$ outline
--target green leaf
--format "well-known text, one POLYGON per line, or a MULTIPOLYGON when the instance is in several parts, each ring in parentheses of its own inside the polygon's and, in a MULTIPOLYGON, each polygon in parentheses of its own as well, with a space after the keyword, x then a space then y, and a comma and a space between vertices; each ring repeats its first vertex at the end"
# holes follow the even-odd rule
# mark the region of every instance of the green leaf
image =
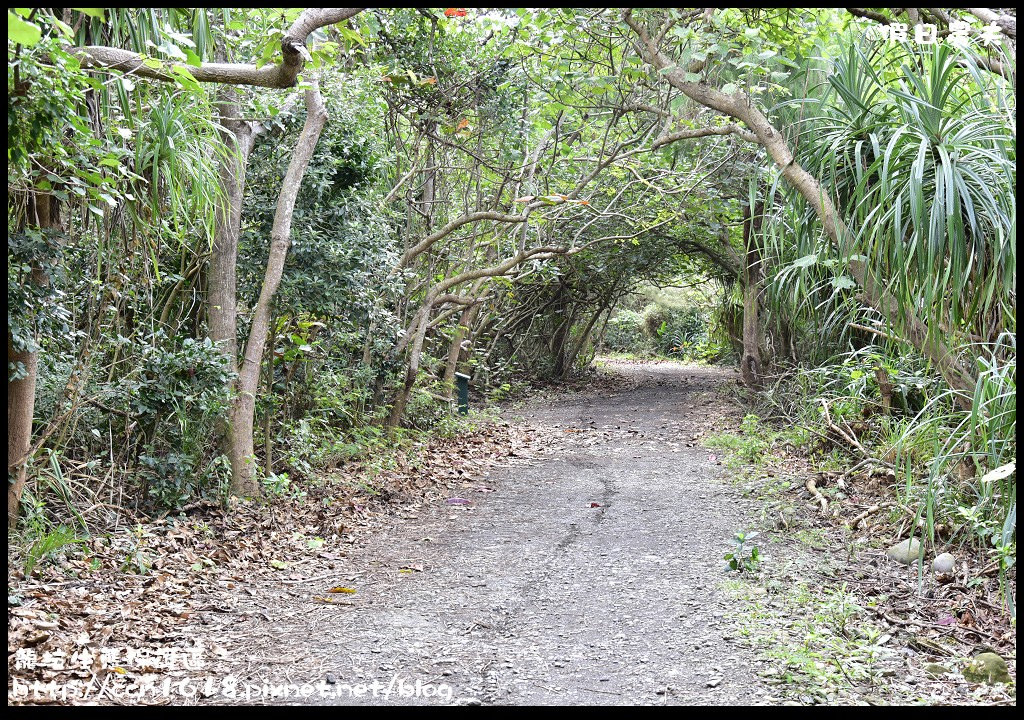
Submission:
MULTIPOLYGON (((72 39, 74 35, 73 29, 68 25, 62 21, 56 18, 52 18, 53 27, 55 27, 66 39, 72 39)), ((80 63, 73 68, 76 69, 80 66, 80 63)))
POLYGON ((186 59, 186 63, 191 66, 196 67, 201 67, 202 63, 201 59, 195 52, 190 49, 186 47, 183 50, 186 59))
POLYGON ((170 71, 175 78, 181 85, 187 89, 198 91, 202 88, 185 66, 176 65, 171 67, 170 71))
POLYGON ((70 8, 80 12, 90 17, 97 18, 101 20, 105 20, 104 8, 70 8))
POLYGON ((29 47, 33 46, 38 43, 41 38, 41 29, 33 23, 23 20, 14 13, 10 11, 8 13, 8 32, 9 40, 13 40, 17 44, 29 47))

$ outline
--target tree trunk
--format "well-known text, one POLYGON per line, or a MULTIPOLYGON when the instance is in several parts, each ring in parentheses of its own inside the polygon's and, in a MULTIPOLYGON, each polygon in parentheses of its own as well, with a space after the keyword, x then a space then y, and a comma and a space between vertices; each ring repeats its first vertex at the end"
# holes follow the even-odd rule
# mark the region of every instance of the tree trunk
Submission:
POLYGON ((573 345, 568 355, 567 362, 567 366, 570 370, 576 363, 591 336, 594 327, 602 314, 607 309, 604 300, 600 305, 587 324, 577 340, 573 345))
POLYGON ((20 501, 27 475, 27 465, 34 412, 34 397, 38 363, 38 352, 16 351, 9 331, 8 338, 8 354, 9 364, 20 363, 24 368, 24 376, 8 383, 8 432, 9 442, 8 449, 9 471, 8 500, 8 525, 9 529, 16 525, 19 512, 20 501))
POLYGON ((480 304, 467 307, 461 314, 459 323, 451 342, 443 376, 443 381, 448 388, 452 387, 459 363, 465 353, 462 346, 468 334, 468 329, 473 322, 480 309, 480 304))
POLYGON ((776 323, 776 331, 779 337, 778 350, 775 357, 783 357, 787 363, 794 364, 798 363, 798 357, 796 343, 796 331, 792 322, 788 317, 778 317, 776 323))
POLYGON ((270 316, 272 301, 280 284, 290 243, 291 225, 298 191, 327 118, 327 113, 317 83, 313 80, 313 87, 305 92, 306 120, 297 142, 279 194, 271 235, 271 244, 260 295, 255 308, 252 324, 239 371, 237 385, 238 394, 230 411, 229 458, 232 468, 231 492, 236 495, 249 496, 258 494, 259 490, 254 471, 254 430, 255 396, 258 386, 260 366, 270 327, 270 316))
POLYGON ((254 143, 255 133, 252 124, 238 119, 238 109, 235 103, 237 92, 234 88, 225 88, 221 93, 222 100, 217 107, 222 117, 221 124, 224 129, 221 133, 227 155, 221 162, 219 173, 220 184, 224 197, 222 206, 217 212, 208 283, 208 297, 209 337, 229 360, 232 373, 237 373, 237 308, 236 281, 238 245, 248 159, 254 143))
POLYGON ((555 306, 554 314, 563 316, 561 321, 556 328, 549 346, 551 354, 554 360, 552 373, 554 377, 561 379, 567 374, 568 368, 566 362, 566 346, 574 319, 574 314, 570 292, 563 279, 559 279, 558 299, 555 306))
MULTIPOLYGON (((255 135, 252 124, 237 119, 236 92, 232 87, 222 91, 222 101, 219 105, 223 126, 222 137, 227 153, 220 166, 219 178, 224 197, 223 204, 217 213, 208 284, 208 301, 209 337, 228 360, 230 370, 234 376, 230 382, 233 395, 237 390, 238 355, 237 348, 237 259, 246 170, 255 135)), ((232 469, 232 493, 247 494, 255 490, 244 485, 239 472, 246 464, 244 443, 239 437, 238 430, 233 421, 235 411, 231 408, 219 428, 221 447, 232 469)))
POLYGON ((424 340, 429 324, 430 312, 436 298, 428 295, 418 314, 414 332, 413 340, 409 343, 405 376, 403 384, 396 395, 387 424, 389 428, 397 427, 403 419, 406 407, 411 396, 417 378, 424 340))
MULTIPOLYGON (((462 313, 454 336, 451 343, 443 377, 443 381, 448 388, 452 388, 459 363, 466 354, 462 346, 471 334, 470 329, 479 314, 483 303, 476 303, 465 308, 462 313)), ((475 283, 470 292, 470 296, 476 296, 484 282, 482 278, 475 283)))
MULTIPOLYGON (((424 217, 426 232, 429 233, 433 224, 435 198, 436 168, 436 159, 433 141, 427 140, 428 147, 426 163, 427 165, 420 200, 422 206, 420 210, 424 217)), ((433 123, 432 131, 436 133, 436 123, 433 123)))
MULTIPOLYGON (((12 364, 20 364, 24 369, 24 375, 8 383, 8 466, 9 474, 8 497, 8 528, 13 528, 17 523, 21 498, 26 480, 33 426, 35 390, 38 373, 38 349, 15 349, 9 327, 8 334, 9 369, 12 364)), ((44 230, 59 228, 59 218, 56 198, 48 193, 34 191, 29 208, 29 222, 34 221, 37 227, 44 230)), ((37 285, 45 285, 49 280, 37 264, 32 270, 31 281, 37 285)))
POLYGON ((882 400, 883 414, 887 416, 891 414, 892 400, 894 388, 888 373, 884 367, 879 366, 875 368, 875 374, 882 400))
POLYGON ((760 228, 760 219, 763 209, 760 203, 755 207, 753 218, 749 205, 744 208, 743 234, 745 251, 744 288, 743 293, 744 305, 742 339, 743 345, 743 355, 741 361, 741 371, 744 382, 750 388, 759 387, 761 380, 761 359, 760 350, 761 340, 758 299, 760 292, 762 275, 756 237, 760 228))
POLYGON ((615 301, 606 309, 604 320, 598 333, 595 339, 594 346, 595 355, 603 347, 606 336, 607 328, 611 317, 615 309, 615 301))

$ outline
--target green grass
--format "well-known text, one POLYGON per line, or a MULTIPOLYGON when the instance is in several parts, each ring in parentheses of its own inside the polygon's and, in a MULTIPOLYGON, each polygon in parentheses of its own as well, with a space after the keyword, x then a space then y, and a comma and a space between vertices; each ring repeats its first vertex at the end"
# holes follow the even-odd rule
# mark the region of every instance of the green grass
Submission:
POLYGON ((773 593, 750 578, 732 578, 718 585, 733 601, 733 616, 738 625, 737 635, 771 664, 764 676, 766 681, 776 686, 778 694, 787 697, 814 696, 820 701, 832 700, 838 692, 885 684, 883 661, 892 658, 892 651, 884 647, 884 630, 871 621, 867 604, 844 586, 837 588, 828 588, 803 580, 785 583, 784 592, 778 582, 773 593))
POLYGON ((829 542, 826 537, 824 530, 817 528, 804 528, 795 531, 792 535, 796 540, 812 548, 819 549, 827 549, 829 546, 829 542))
POLYGON ((703 445, 711 449, 723 450, 729 454, 722 460, 726 467, 734 470, 750 465, 760 467, 764 465, 774 441, 777 440, 778 433, 773 433, 764 426, 757 415, 748 414, 743 419, 740 433, 725 432, 707 436, 703 441, 703 445))
POLYGON ((29 547, 24 562, 23 569, 26 576, 30 575, 40 563, 55 557, 68 547, 84 542, 77 537, 73 528, 61 525, 42 534, 33 541, 29 547))

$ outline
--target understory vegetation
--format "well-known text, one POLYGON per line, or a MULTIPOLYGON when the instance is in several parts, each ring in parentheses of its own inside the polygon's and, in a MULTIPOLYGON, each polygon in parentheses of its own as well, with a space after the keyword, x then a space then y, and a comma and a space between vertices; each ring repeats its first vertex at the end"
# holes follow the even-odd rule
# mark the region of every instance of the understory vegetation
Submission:
POLYGON ((880 516, 931 544, 969 547, 999 568, 1006 614, 1014 614, 1016 530, 1016 301, 1015 14, 987 9, 642 9, 415 9, 20 8, 9 10, 8 190, 9 525, 26 554, 25 574, 67 546, 132 521, 232 499, 293 497, 340 467, 385 455, 397 445, 466 428, 456 416, 456 374, 471 376, 473 405, 500 399, 524 382, 570 380, 601 352, 739 366, 749 417, 742 434, 715 441, 752 463, 783 446, 810 458, 816 471, 882 480, 880 516), (882 30, 906 21, 934 25, 942 42, 881 39, 882 30))
POLYGON ((654 287, 640 288, 635 295, 625 298, 610 317, 599 349, 602 353, 667 358, 700 363, 735 363, 743 340, 729 333, 729 320, 735 317, 735 309, 726 300, 727 296, 720 287, 675 288, 670 286, 662 289, 654 287))

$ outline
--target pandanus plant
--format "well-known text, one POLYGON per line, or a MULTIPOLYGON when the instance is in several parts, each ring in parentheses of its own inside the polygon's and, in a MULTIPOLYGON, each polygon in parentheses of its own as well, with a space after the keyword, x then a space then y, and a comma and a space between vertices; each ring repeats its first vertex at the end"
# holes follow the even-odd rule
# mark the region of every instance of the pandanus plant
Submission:
MULTIPOLYGON (((1015 522, 1015 473, 1005 470, 1015 459, 1016 285, 1015 99, 1012 85, 1002 77, 979 68, 969 53, 946 42, 928 47, 850 44, 846 53, 807 73, 822 78, 802 99, 783 104, 778 111, 790 117, 799 162, 821 180, 852 233, 845 253, 863 257, 902 308, 913 311, 956 352, 961 364, 977 378, 972 398, 963 397, 959 406, 949 402, 952 392, 934 398, 897 441, 896 448, 907 448, 941 425, 922 512, 933 529, 937 486, 952 474, 952 468, 967 461, 977 472, 960 475, 960 498, 981 504, 1002 521, 999 533, 990 533, 997 548, 1013 541, 1015 522)), ((775 268, 765 293, 771 310, 796 312, 816 330, 820 349, 848 330, 851 319, 874 325, 880 339, 908 349, 900 324, 865 309, 857 301, 857 285, 843 275, 846 262, 823 237, 806 202, 777 182, 769 187, 771 217, 764 225, 765 249, 775 268)))

